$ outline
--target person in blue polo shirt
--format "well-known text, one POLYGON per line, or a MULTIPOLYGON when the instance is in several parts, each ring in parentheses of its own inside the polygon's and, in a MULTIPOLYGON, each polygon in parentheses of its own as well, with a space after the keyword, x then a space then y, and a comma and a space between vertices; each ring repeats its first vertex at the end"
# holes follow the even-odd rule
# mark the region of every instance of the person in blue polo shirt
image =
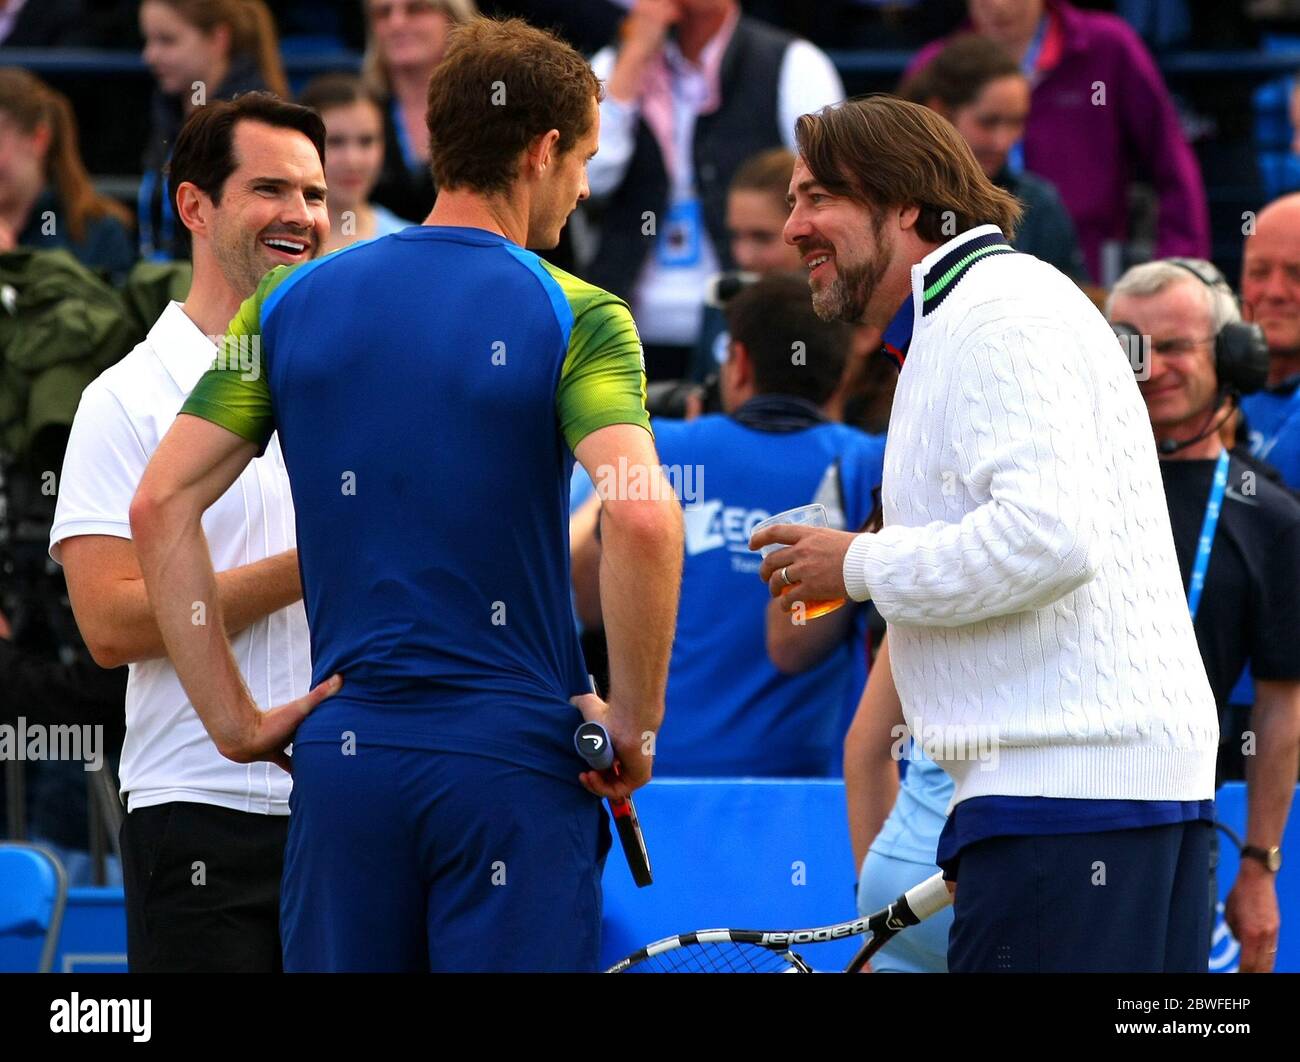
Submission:
POLYGON ((642 352, 631 314, 619 299, 545 263, 524 247, 553 248, 575 203, 587 195, 585 164, 597 147, 599 85, 580 54, 524 22, 483 19, 460 28, 430 83, 428 121, 439 195, 426 223, 287 269, 273 269, 235 315, 213 368, 199 381, 145 473, 130 512, 142 571, 172 662, 219 751, 238 762, 292 760, 294 782, 281 905, 286 971, 594 971, 599 953, 602 868, 610 837, 599 796, 622 797, 650 778, 647 739, 660 725, 681 558, 681 514, 670 486, 663 484, 645 409, 642 352), (202 531, 202 512, 276 430, 293 492, 315 687, 309 696, 262 713, 248 700, 226 643, 202 531), (632 470, 650 493, 607 491, 604 514, 606 619, 613 684, 606 703, 591 695, 567 590, 568 493, 575 459, 601 484, 608 469, 632 470), (572 740, 583 719, 603 722, 625 771, 616 782, 584 768, 572 740), (500 78, 510 105, 498 106, 480 88, 500 78))
POLYGON ((817 320, 800 277, 776 273, 739 292, 726 306, 731 345, 720 378, 723 412, 684 421, 654 420, 659 453, 683 501, 686 534, 681 603, 668 677, 666 722, 656 741, 656 771, 659 776, 825 776, 836 771, 848 696, 859 692, 865 674, 864 623, 812 668, 798 675, 785 675, 766 657, 765 638, 767 595, 754 576, 759 561, 747 548, 753 526, 768 516, 815 500, 825 503, 833 526, 858 528, 870 512, 883 461, 883 439, 828 420, 824 408, 840 378, 851 339, 849 326, 817 320))

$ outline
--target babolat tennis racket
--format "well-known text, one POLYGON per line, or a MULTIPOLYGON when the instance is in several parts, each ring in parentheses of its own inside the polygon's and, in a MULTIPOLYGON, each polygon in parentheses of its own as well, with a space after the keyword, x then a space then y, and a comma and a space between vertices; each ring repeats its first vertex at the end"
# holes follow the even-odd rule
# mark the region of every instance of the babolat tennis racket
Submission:
POLYGON ((857 974, 877 951, 902 929, 915 925, 951 904, 952 900, 941 873, 937 873, 874 914, 851 921, 804 930, 766 931, 727 929, 702 930, 656 941, 618 962, 605 972, 686 973, 811 973, 815 971, 794 949, 871 933, 844 972, 857 974))

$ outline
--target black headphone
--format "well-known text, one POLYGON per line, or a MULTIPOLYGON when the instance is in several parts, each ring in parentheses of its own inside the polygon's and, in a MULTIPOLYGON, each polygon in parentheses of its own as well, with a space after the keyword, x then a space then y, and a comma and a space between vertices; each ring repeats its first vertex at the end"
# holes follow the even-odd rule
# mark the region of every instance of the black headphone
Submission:
MULTIPOLYGON (((1254 393, 1266 387, 1269 368, 1269 355, 1267 342, 1259 325, 1242 321, 1226 322, 1216 333, 1214 351, 1215 367, 1220 389, 1239 395, 1254 393)), ((1198 260, 1174 257, 1162 260, 1190 273, 1213 291, 1224 293, 1235 300, 1232 290, 1223 275, 1212 265, 1198 260)))

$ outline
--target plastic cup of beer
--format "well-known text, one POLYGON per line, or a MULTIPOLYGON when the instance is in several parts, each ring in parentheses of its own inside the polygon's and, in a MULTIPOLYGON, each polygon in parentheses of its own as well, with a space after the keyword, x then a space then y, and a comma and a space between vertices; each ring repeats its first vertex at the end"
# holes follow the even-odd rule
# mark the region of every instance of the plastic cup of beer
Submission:
MULTIPOLYGON (((751 535, 761 530, 774 525, 791 524, 818 527, 830 527, 825 506, 819 503, 812 503, 782 512, 769 517, 754 525, 751 535)), ((804 619, 813 619, 834 611, 845 604, 846 598, 840 597, 832 600, 802 601, 804 619)), ((787 547, 777 542, 760 547, 760 554, 764 557, 787 547)), ((797 593, 800 583, 797 581, 781 589, 782 597, 797 593)))

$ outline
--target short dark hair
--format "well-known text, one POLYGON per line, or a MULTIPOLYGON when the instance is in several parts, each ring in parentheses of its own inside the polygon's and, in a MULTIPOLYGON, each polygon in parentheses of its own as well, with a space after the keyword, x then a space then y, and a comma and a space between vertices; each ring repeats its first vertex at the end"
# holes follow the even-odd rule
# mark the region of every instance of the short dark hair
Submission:
POLYGON ((601 99, 601 86, 586 60, 573 48, 554 35, 516 19, 498 20, 478 17, 453 29, 445 55, 429 81, 427 119, 433 175, 439 188, 467 188, 486 194, 507 192, 515 180, 518 157, 534 139, 554 128, 559 132, 558 150, 565 153, 592 128, 592 101, 601 99))
POLYGON ((834 392, 842 376, 852 338, 853 326, 843 321, 821 321, 813 309, 808 282, 803 275, 784 273, 768 274, 733 297, 725 306, 731 340, 744 345, 753 364, 756 389, 761 393, 778 393, 800 397, 821 406, 834 392))
POLYGON ((800 117, 795 126, 799 153, 814 178, 831 192, 861 203, 874 211, 910 205, 919 207, 916 232, 927 242, 942 243, 981 224, 996 224, 1008 240, 1013 238, 1022 210, 1017 198, 990 182, 964 139, 946 119, 926 107, 884 93, 855 98, 800 117))
POLYGON ((958 36, 949 43, 921 70, 903 82, 898 94, 911 102, 928 105, 931 100, 937 100, 945 107, 953 109, 965 106, 973 102, 990 82, 1007 77, 1025 77, 1020 66, 1002 45, 988 38, 973 33, 958 36))
POLYGON ((226 181, 237 166, 234 149, 234 129, 240 121, 252 121, 278 128, 287 128, 303 133, 315 146, 323 166, 325 157, 325 127, 319 115, 311 109, 282 99, 269 92, 257 91, 242 94, 229 101, 217 101, 197 108, 180 129, 167 170, 170 193, 174 197, 181 183, 191 182, 219 205, 226 181))

